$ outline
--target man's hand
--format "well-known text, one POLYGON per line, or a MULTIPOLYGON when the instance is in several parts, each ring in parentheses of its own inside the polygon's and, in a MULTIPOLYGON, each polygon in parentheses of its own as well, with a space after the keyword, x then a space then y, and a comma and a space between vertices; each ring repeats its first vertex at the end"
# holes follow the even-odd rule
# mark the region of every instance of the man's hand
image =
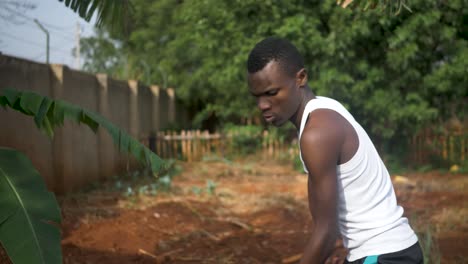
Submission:
POLYGON ((333 251, 330 256, 326 259, 325 264, 343 264, 349 251, 348 249, 344 247, 342 239, 337 239, 335 243, 335 246, 333 251))

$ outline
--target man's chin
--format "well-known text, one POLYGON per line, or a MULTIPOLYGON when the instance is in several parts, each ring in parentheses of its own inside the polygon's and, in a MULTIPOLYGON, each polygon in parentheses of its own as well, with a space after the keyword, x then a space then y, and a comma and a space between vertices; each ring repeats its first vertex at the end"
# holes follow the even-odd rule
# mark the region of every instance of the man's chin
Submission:
POLYGON ((286 122, 281 120, 274 120, 268 124, 272 125, 276 127, 280 127, 283 126, 286 122))

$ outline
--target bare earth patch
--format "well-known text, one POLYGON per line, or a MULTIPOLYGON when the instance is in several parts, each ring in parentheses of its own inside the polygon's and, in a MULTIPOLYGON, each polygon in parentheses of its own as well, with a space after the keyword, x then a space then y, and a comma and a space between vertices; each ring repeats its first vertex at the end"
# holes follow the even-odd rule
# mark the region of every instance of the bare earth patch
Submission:
MULTIPOLYGON (((272 263, 290 263, 287 258, 300 254, 309 236, 310 218, 307 203, 306 175, 294 171, 291 166, 268 162, 239 161, 234 163, 218 162, 206 162, 183 164, 184 172, 174 178, 172 192, 152 196, 138 196, 126 197, 120 192, 100 190, 66 196, 60 199, 64 218, 62 243, 64 263, 272 263), (212 194, 207 191, 206 180, 212 180, 217 186, 212 194)), ((432 256, 441 256, 441 263, 466 263, 468 259, 468 175, 459 175, 433 173, 404 175, 412 185, 395 183, 399 203, 405 207, 405 213, 423 241, 430 235, 432 244, 430 249, 432 256)))

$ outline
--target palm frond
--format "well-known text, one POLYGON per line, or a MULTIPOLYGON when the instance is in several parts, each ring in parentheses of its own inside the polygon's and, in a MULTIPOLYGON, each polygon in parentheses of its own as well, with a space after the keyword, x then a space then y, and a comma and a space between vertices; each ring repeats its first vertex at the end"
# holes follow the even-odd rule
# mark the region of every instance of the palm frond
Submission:
POLYGON ((94 14, 97 12, 97 16, 96 25, 99 26, 107 25, 113 30, 122 30, 127 33, 128 28, 130 15, 132 11, 133 7, 130 0, 121 0, 117 1, 113 0, 59 0, 60 2, 64 2, 65 6, 71 9, 81 17, 87 21, 90 21, 94 14))

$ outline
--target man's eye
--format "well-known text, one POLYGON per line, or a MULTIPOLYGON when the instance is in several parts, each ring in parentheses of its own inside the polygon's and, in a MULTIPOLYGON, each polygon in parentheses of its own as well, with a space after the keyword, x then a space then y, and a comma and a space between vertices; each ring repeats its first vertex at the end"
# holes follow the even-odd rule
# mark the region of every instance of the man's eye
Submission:
POLYGON ((269 91, 265 94, 269 96, 273 96, 277 95, 278 91, 279 90, 271 90, 273 91, 269 91))

